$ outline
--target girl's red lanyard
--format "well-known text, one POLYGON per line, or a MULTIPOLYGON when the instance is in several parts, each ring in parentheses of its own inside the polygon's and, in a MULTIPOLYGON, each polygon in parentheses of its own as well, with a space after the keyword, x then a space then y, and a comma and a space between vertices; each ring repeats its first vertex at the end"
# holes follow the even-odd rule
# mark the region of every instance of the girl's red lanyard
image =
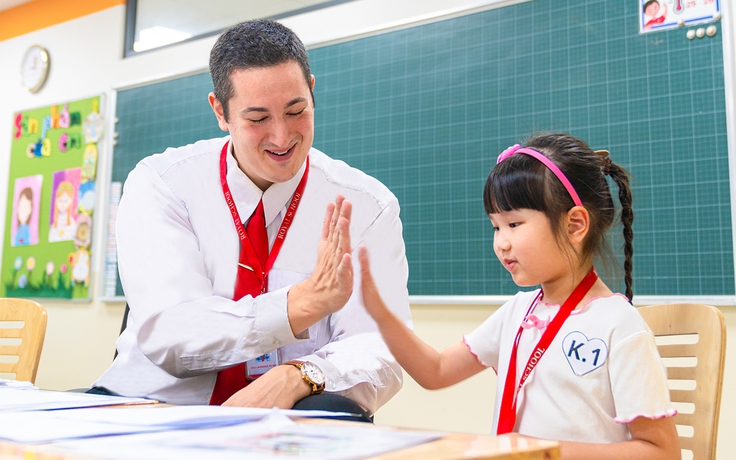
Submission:
POLYGON ((295 191, 290 204, 283 219, 272 248, 269 253, 269 256, 266 267, 261 267, 257 257, 249 241, 244 227, 231 194, 227 181, 227 159, 229 140, 222 148, 220 159, 220 177, 223 191, 226 202, 230 210, 242 246, 245 250, 248 258, 254 269, 255 274, 261 282, 262 290, 260 291, 265 293, 267 277, 279 253, 292 222, 299 204, 303 195, 307 180, 309 171, 309 157, 306 158, 306 165, 304 173, 295 191))
MULTIPOLYGON (((518 395, 524 383, 555 337, 563 324, 590 289, 598 278, 593 268, 591 269, 561 306, 559 311, 547 327, 533 351, 517 385, 516 380, 516 368, 517 352, 523 327, 519 327, 511 353, 499 414, 497 434, 504 434, 513 431, 516 421, 516 404, 518 395)), ((530 315, 542 293, 541 290, 531 304, 526 316, 530 315)))

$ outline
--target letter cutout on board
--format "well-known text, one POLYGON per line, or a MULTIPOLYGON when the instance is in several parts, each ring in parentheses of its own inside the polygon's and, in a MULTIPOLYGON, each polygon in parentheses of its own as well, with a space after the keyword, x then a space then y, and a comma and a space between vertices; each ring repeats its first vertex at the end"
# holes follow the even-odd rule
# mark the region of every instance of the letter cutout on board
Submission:
POLYGON ((70 135, 69 136, 68 149, 80 148, 82 147, 81 136, 79 133, 74 133, 70 135))
POLYGON ((59 114, 57 105, 53 105, 50 109, 51 113, 51 129, 58 129, 60 126, 59 121, 60 123, 60 114, 59 114))
POLYGON ((23 117, 21 113, 17 114, 14 121, 14 125, 15 129, 14 136, 15 139, 19 139, 22 135, 22 117, 23 117))
POLYGON ((38 132, 38 119, 34 118, 29 118, 28 121, 28 134, 33 134, 38 132))
POLYGON ((65 104, 60 114, 59 123, 59 127, 62 128, 68 128, 70 125, 70 115, 68 109, 68 104, 69 103, 65 104))
POLYGON ((51 142, 50 138, 44 138, 42 142, 41 152, 42 156, 46 157, 50 157, 52 152, 51 147, 51 142))
POLYGON ((68 147, 68 143, 69 137, 68 133, 62 133, 60 136, 58 143, 59 149, 62 152, 66 152, 68 147))
POLYGON ((47 136, 47 131, 51 130, 52 124, 52 118, 49 114, 47 116, 43 118, 42 125, 42 132, 41 139, 45 139, 47 136))

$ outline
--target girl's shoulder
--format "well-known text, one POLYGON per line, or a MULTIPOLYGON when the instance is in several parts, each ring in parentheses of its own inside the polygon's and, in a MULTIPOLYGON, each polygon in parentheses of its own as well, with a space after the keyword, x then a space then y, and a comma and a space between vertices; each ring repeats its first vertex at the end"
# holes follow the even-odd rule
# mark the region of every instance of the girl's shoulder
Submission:
POLYGON ((644 331, 649 331, 649 328, 636 307, 632 305, 624 295, 616 293, 610 296, 594 298, 584 307, 580 313, 588 313, 595 316, 598 322, 602 322, 609 325, 612 329, 625 336, 644 331))

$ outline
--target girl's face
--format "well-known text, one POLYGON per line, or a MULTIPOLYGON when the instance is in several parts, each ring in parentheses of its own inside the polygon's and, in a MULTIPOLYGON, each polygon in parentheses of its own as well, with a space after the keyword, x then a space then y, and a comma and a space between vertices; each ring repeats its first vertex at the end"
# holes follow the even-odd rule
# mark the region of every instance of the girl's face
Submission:
POLYGON ((543 285, 566 279, 571 275, 569 256, 560 248, 548 218, 543 212, 527 209, 521 209, 505 212, 495 213, 488 215, 494 227, 494 251, 502 265, 510 272, 515 283, 520 286, 528 286, 543 285))
POLYGON ((659 11, 660 7, 658 3, 654 2, 656 3, 653 3, 648 6, 647 7, 645 11, 645 15, 652 17, 656 16, 659 11))
POLYGON ((32 201, 25 196, 21 195, 18 201, 17 208, 17 214, 19 222, 23 223, 27 223, 29 222, 32 210, 32 201))
POLYGON ((68 193, 63 193, 57 197, 56 202, 56 206, 59 212, 66 212, 72 204, 72 198, 68 193))

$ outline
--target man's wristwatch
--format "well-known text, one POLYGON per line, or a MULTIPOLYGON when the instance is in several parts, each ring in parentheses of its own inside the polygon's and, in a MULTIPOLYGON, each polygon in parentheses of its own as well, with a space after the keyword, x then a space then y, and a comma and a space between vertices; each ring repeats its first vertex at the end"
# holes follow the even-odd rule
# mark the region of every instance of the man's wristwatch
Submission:
POLYGON ((298 368, 301 372, 302 379, 311 386, 311 395, 321 394, 325 387, 325 378, 324 374, 318 366, 312 362, 306 361, 292 360, 284 363, 285 364, 292 365, 298 368))

